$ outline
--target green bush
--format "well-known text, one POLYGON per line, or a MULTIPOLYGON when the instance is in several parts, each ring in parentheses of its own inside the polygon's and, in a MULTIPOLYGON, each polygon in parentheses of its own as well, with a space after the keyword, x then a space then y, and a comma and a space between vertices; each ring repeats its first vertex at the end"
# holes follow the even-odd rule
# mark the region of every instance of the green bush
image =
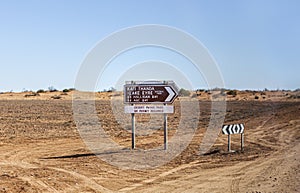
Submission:
POLYGON ((179 90, 179 96, 190 96, 191 92, 182 88, 179 90))

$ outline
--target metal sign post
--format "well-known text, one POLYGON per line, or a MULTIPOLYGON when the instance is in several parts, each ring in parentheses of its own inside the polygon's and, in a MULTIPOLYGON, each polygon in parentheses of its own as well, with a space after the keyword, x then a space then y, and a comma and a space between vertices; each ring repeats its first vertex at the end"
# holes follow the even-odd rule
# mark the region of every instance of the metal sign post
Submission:
MULTIPOLYGON (((167 115, 168 114, 164 113, 164 149, 167 150, 168 137, 167 122, 167 115)), ((165 106, 167 105, 165 104, 164 104, 165 106)))
POLYGON ((241 151, 244 151, 244 133, 241 133, 241 151))
POLYGON ((231 152, 231 135, 229 133, 228 138, 228 152, 231 152))
POLYGON ((135 149, 135 113, 133 113, 131 114, 132 120, 132 149, 135 149))

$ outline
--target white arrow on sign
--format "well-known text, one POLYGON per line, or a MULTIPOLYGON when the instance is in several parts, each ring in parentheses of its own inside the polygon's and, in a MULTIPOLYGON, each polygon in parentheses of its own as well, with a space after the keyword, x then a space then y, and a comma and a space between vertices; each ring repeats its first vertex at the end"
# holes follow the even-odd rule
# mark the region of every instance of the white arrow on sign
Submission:
POLYGON ((165 88, 169 94, 169 95, 166 99, 165 101, 168 102, 170 102, 173 98, 175 94, 175 92, 169 87, 165 87, 165 88))
POLYGON ((230 125, 223 125, 222 129, 222 133, 227 135, 234 134, 239 134, 244 133, 244 125, 242 124, 234 124, 230 125))

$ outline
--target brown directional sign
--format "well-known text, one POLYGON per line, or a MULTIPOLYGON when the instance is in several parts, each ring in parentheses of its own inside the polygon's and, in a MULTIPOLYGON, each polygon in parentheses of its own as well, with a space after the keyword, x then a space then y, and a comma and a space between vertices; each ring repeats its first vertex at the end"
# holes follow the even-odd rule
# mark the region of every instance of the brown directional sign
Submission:
POLYGON ((135 104, 156 103, 164 103, 168 104, 172 103, 176 99, 178 95, 178 91, 176 86, 174 82, 170 82, 172 83, 163 84, 165 83, 159 84, 149 84, 145 83, 139 84, 126 84, 124 87, 124 102, 126 103, 135 104))

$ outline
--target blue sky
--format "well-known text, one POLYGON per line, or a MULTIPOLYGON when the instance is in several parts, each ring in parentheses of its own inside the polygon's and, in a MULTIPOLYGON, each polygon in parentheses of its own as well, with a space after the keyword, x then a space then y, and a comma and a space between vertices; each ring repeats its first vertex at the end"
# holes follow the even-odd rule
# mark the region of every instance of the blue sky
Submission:
MULTIPOLYGON (((182 30, 192 35, 203 43, 217 62, 227 88, 248 89, 295 89, 300 87, 300 2, 296 0, 282 1, 278 0, 224 1, 219 0, 205 1, 197 1, 156 0, 146 1, 140 0, 134 1, 128 0, 124 1, 109 0, 105 1, 81 0, 30 0, 24 1, 0 0, 0 22, 1 26, 0 35, 0 91, 14 91, 46 89, 50 86, 60 89, 73 87, 76 76, 82 62, 92 48, 102 39, 114 32, 127 27, 145 24, 155 24, 171 26, 182 30)), ((120 77, 112 77, 106 74, 99 81, 99 90, 113 86, 120 77)), ((205 87, 202 77, 190 77, 194 87, 205 87)), ((125 69, 129 70, 135 64, 131 63, 125 69)), ((130 53, 132 58, 136 57, 137 52, 130 53)), ((145 59, 158 59, 150 54, 152 58, 145 59)), ((121 72, 115 74, 121 77, 121 72)), ((171 61, 172 54, 168 54, 171 61)), ((114 71, 118 72, 118 67, 114 71)))

